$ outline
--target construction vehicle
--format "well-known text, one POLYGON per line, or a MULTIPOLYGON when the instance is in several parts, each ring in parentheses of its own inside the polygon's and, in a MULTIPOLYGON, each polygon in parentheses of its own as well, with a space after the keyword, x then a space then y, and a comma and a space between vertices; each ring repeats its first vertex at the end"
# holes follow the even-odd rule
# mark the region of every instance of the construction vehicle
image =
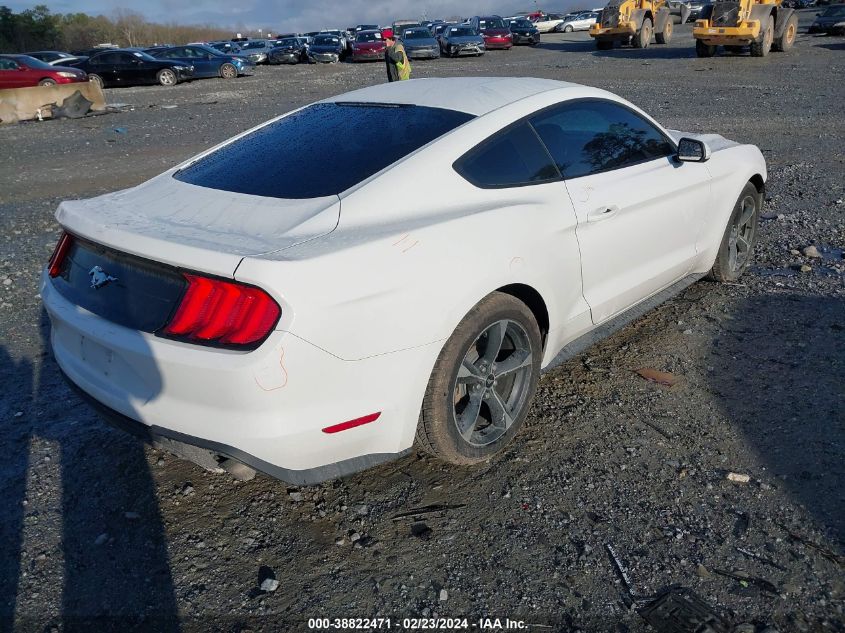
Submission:
POLYGON ((705 5, 693 28, 693 33, 696 43, 696 52, 699 57, 712 57, 721 44, 727 51, 733 53, 742 53, 746 47, 750 47, 751 56, 764 57, 772 50, 785 51, 793 47, 798 27, 798 16, 793 9, 782 6, 782 0, 716 0, 711 4, 705 5))
MULTIPOLYGON (((630 44, 637 48, 646 48, 650 45, 653 34, 657 44, 667 44, 671 39, 673 28, 673 12, 667 4, 666 0, 610 0, 602 11, 599 19, 590 28, 589 35, 595 39, 597 50, 610 50, 617 44, 630 44)), ((689 6, 683 3, 679 5, 681 23, 685 22, 689 14, 689 6)))

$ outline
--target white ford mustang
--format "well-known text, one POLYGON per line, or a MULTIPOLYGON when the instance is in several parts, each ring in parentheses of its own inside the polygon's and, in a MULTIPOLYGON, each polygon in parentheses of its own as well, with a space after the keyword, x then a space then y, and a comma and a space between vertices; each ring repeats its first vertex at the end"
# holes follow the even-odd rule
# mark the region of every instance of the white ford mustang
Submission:
POLYGON ((63 202, 55 215, 65 231, 43 277, 43 300, 51 318, 54 355, 66 377, 120 426, 183 451, 200 463, 255 468, 292 483, 312 483, 347 474, 404 454, 415 444, 455 464, 486 460, 514 437, 526 416, 541 371, 562 362, 705 275, 734 281, 750 264, 767 170, 760 150, 713 135, 687 135, 665 129, 635 106, 606 91, 548 80, 509 78, 417 79, 366 88, 304 107, 250 130, 134 188, 88 200, 63 202))

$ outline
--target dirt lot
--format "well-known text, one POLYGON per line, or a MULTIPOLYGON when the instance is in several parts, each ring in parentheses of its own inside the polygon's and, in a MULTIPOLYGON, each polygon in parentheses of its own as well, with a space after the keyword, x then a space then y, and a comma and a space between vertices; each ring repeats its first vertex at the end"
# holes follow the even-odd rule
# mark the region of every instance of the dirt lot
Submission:
POLYGON ((648 631, 608 553, 609 544, 627 570, 635 600, 674 584, 690 587, 733 624, 747 623, 746 631, 845 631, 845 502, 845 295, 842 252, 845 242, 845 86, 845 44, 842 39, 801 35, 794 50, 760 59, 737 55, 697 60, 686 25, 670 46, 596 53, 586 34, 547 37, 540 48, 490 52, 482 58, 414 63, 415 76, 528 75, 575 81, 617 91, 674 129, 714 132, 761 147, 770 165, 767 205, 755 267, 737 286, 700 283, 597 347, 544 376, 528 425, 508 451, 484 466, 462 470, 418 455, 339 481, 300 490, 263 476, 243 484, 147 448, 107 427, 64 385, 51 358, 36 282, 59 233, 52 214, 60 198, 89 196, 137 184, 194 153, 277 114, 316 99, 384 80, 382 64, 261 68, 250 79, 199 81, 173 88, 131 88, 106 91, 109 102, 132 104, 130 111, 86 119, 0 127, 0 418, 5 457, 0 467, 0 630, 307 630, 310 617, 391 617, 396 630, 405 616, 506 617, 558 631, 648 631), (680 380, 672 389, 648 383, 633 371, 644 366, 674 373, 680 380), (276 592, 261 592, 258 585, 271 572, 280 583, 276 592), (728 481, 729 471, 751 476, 746 484, 728 481), (814 243, 822 258, 800 254, 814 243))

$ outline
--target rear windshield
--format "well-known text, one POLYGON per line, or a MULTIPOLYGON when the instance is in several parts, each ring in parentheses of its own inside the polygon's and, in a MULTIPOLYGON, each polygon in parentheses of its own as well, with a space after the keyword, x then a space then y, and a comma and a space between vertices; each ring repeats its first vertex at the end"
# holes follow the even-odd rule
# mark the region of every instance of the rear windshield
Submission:
POLYGON ((451 110, 410 105, 390 105, 347 103, 328 103, 311 105, 241 138, 176 173, 173 177, 183 182, 212 189, 276 198, 299 199, 322 197, 341 193, 430 142, 472 119, 472 115, 451 110))

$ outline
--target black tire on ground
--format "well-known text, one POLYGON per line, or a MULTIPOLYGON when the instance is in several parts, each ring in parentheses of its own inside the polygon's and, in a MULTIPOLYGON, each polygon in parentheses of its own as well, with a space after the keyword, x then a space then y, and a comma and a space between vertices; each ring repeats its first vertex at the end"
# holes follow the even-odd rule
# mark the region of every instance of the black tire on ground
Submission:
POLYGON ((104 88, 104 84, 103 80, 99 75, 93 74, 89 74, 88 77, 90 82, 92 82, 98 85, 101 89, 104 88))
POLYGON ((774 20, 772 16, 769 16, 764 23, 762 34, 759 41, 751 43, 750 48, 751 56, 756 57, 764 57, 768 55, 772 47, 774 32, 774 20))
POLYGON ((614 44, 613 40, 608 40, 596 39, 596 48, 599 50, 611 50, 614 44))
POLYGON ((220 76, 225 79, 237 78, 238 74, 237 68, 233 64, 229 63, 223 63, 220 68, 220 76))
POLYGON ((645 18, 640 29, 633 38, 633 46, 636 48, 644 49, 650 46, 653 29, 651 19, 645 18))
POLYGON ((495 291, 478 303, 462 320, 443 348, 436 362, 427 387, 417 428, 416 443, 423 450, 441 459, 456 464, 471 464, 486 460, 510 442, 524 422, 539 379, 542 350, 540 330, 532 313, 524 303, 509 295, 495 291), (520 368, 504 373, 497 373, 506 365, 520 368), (464 427, 463 435, 459 427, 462 423, 464 427))
POLYGON ((711 45, 707 44, 701 40, 696 39, 696 53, 698 57, 703 58, 707 58, 712 57, 715 55, 717 48, 715 45, 711 45))
POLYGON ((788 19, 785 28, 779 37, 775 38, 772 46, 775 51, 787 51, 793 47, 798 29, 798 16, 794 12, 788 19))
POLYGON ((727 52, 734 54, 740 54, 744 52, 745 48, 744 46, 736 46, 730 45, 732 46, 726 46, 724 47, 727 52))
POLYGON ((664 26, 663 31, 655 35, 655 39, 657 44, 668 44, 671 40, 673 29, 673 23, 671 19, 667 19, 664 26))
POLYGON ((172 70, 168 68, 164 68, 157 73, 157 80, 160 85, 165 86, 174 86, 178 83, 178 79, 176 73, 172 70))
POLYGON ((56 85, 57 82, 53 79, 49 78, 44 78, 38 82, 39 87, 40 86, 51 86, 56 85))
POLYGON ((757 239, 757 230, 760 213, 762 209, 763 197, 752 182, 748 182, 744 187, 736 203, 729 220, 713 266, 707 277, 712 280, 722 282, 733 282, 739 279, 753 260, 754 247, 757 239))

